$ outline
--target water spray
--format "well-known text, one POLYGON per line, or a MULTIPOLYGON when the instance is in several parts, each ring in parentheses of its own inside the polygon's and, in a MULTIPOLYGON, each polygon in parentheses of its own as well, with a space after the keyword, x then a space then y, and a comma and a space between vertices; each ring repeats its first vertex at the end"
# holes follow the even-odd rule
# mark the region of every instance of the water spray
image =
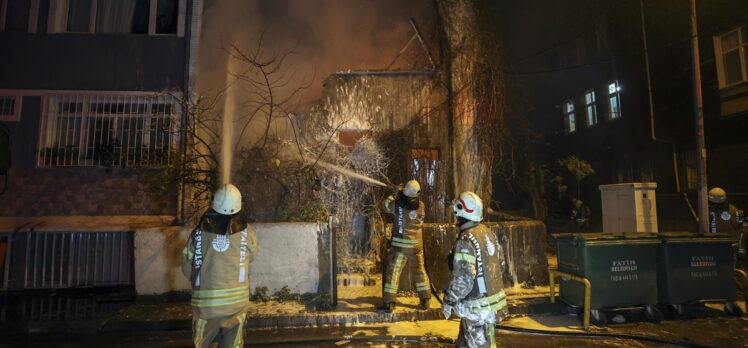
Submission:
MULTIPOLYGON (((338 173, 350 178, 359 180, 371 185, 379 186, 381 187, 392 188, 393 186, 384 183, 380 181, 365 175, 359 173, 330 163, 315 159, 304 157, 305 161, 310 164, 315 165, 330 171, 338 173)), ((395 186, 395 190, 400 188, 395 186)))
POLYGON ((222 122, 221 143, 221 186, 230 183, 231 178, 233 151, 233 118, 235 110, 235 106, 236 86, 235 86, 236 79, 231 75, 234 70, 235 60, 231 55, 228 55, 225 92, 222 122))

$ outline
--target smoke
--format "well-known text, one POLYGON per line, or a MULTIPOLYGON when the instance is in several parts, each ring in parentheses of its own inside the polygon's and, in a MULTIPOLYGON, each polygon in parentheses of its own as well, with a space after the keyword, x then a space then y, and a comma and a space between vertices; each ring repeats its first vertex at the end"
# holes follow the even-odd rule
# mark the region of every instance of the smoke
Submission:
MULTIPOLYGON (((265 145, 268 135, 282 139, 289 139, 292 135, 290 118, 286 118, 284 113, 319 99, 322 93, 324 79, 337 71, 348 70, 379 70, 387 68, 414 34, 409 19, 415 19, 427 40, 433 38, 435 13, 431 0, 205 0, 196 81, 197 93, 210 96, 225 92, 222 110, 215 110, 224 116, 221 151, 221 182, 229 182, 232 175, 232 163, 243 150, 265 145), (249 118, 256 108, 258 94, 252 92, 257 86, 234 78, 249 68, 229 58, 227 51, 234 44, 246 52, 253 52, 262 38, 261 59, 283 56, 286 52, 294 52, 283 60, 281 81, 273 92, 274 100, 289 100, 282 113, 269 116, 260 112, 249 118)), ((418 41, 410 43, 408 51, 389 69, 411 69, 419 56, 421 63, 425 55, 418 41)), ((433 55, 436 46, 431 45, 433 55)))
MULTIPOLYGON (((414 18, 427 37, 431 37, 435 14, 431 0, 209 0, 205 2, 198 75, 198 86, 204 89, 218 89, 225 85, 221 80, 225 78, 225 53, 221 49, 222 44, 235 42, 244 47, 254 47, 262 32, 267 53, 296 50, 286 64, 294 73, 292 84, 299 85, 312 82, 302 97, 302 102, 314 100, 320 97, 323 79, 335 72, 343 70, 374 70, 386 68, 413 35, 409 18, 414 18)), ((392 68, 408 69, 410 62, 401 58, 392 68)), ((421 49, 415 41, 408 50, 421 49)))

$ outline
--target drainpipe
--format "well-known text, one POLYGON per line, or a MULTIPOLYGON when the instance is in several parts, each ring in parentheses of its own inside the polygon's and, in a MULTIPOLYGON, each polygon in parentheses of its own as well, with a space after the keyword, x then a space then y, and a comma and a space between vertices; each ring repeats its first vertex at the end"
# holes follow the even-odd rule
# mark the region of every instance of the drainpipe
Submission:
POLYGON ((697 178, 699 225, 699 233, 707 233, 709 220, 708 215, 707 192, 706 154, 704 132, 703 103, 702 99, 700 61, 697 21, 696 0, 690 0, 690 19, 691 29, 692 63, 694 106, 694 113, 696 126, 697 178))
POLYGON ((651 81, 649 56, 645 21, 643 0, 640 0, 640 13, 642 36, 644 52, 646 78, 647 84, 648 100, 648 104, 650 120, 650 137, 652 141, 662 143, 669 144, 671 148, 673 167, 674 180, 675 180, 676 193, 679 193, 683 198, 695 222, 700 221, 694 209, 685 192, 682 192, 680 184, 678 166, 677 154, 675 142, 657 138, 655 126, 655 120, 653 104, 652 86, 651 81))

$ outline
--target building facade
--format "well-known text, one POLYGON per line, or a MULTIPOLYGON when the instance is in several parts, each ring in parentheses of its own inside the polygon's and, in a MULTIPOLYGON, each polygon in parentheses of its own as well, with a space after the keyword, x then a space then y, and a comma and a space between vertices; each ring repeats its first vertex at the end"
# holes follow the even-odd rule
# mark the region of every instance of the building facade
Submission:
MULTIPOLYGON (((695 230, 696 184, 696 158, 694 105, 693 101, 689 1, 672 0, 662 1, 625 0, 621 1, 526 1, 507 5, 504 12, 509 13, 503 26, 507 53, 507 79, 514 112, 521 114, 541 137, 536 156, 542 163, 552 164, 555 159, 576 155, 591 164, 595 173, 581 182, 581 200, 591 208, 591 229, 601 230, 601 207, 599 185, 626 182, 656 182, 660 230, 695 230)), ((731 200, 739 206, 748 206, 748 183, 740 178, 748 175, 748 167, 743 159, 748 157, 748 87, 745 37, 748 33, 748 3, 738 1, 699 1, 697 5, 707 161, 709 187, 720 186, 726 189, 731 200)), ((570 181, 570 189, 577 185, 570 181)))
POLYGON ((134 0, 116 1, 94 0, 1 0, 0 5, 0 45, 6 49, 0 57, 0 124, 9 139, 9 146, 0 150, 10 158, 4 171, 5 183, 0 217, 74 215, 178 215, 178 187, 174 186, 165 194, 151 190, 148 178, 157 172, 159 166, 172 163, 179 154, 180 96, 188 89, 192 76, 191 64, 197 36, 192 35, 192 23, 201 14, 192 12, 196 2, 189 0, 134 0))

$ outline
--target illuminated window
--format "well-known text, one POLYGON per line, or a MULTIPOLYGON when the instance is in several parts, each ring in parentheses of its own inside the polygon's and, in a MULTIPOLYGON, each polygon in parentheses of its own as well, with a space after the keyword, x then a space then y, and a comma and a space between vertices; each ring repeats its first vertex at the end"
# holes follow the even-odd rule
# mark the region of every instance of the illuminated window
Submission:
POLYGON ((571 133, 576 131, 575 120, 574 104, 573 100, 568 100, 563 103, 563 109, 564 121, 565 129, 567 133, 571 133))
POLYGON ((723 88, 748 81, 748 53, 745 52, 748 48, 748 27, 745 26, 735 29, 722 35, 714 37, 714 42, 716 62, 718 73, 719 87, 723 88))
POLYGON ((608 103, 610 114, 610 119, 616 119, 621 117, 620 92, 620 87, 617 81, 608 85, 608 103))
POLYGON ((594 126, 597 122, 597 113, 595 92, 594 90, 590 90, 585 93, 585 108, 586 114, 587 126, 594 126))

